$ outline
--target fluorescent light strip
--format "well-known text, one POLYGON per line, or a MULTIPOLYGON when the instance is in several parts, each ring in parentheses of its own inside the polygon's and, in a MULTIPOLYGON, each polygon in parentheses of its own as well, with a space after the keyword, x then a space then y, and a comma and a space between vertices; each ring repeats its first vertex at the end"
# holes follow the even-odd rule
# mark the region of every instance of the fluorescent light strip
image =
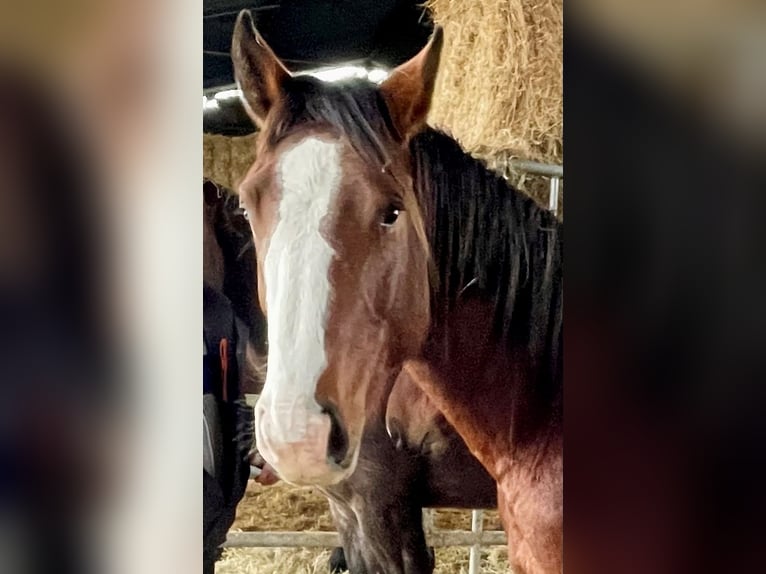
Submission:
POLYGON ((235 89, 227 89, 214 94, 214 99, 218 101, 223 101, 233 99, 238 99, 241 95, 241 90, 235 89))
POLYGON ((368 76, 368 72, 365 68, 358 66, 342 66, 331 68, 321 69, 309 72, 296 74, 297 75, 307 75, 315 77, 325 82, 332 82, 355 78, 361 79, 368 76))
POLYGON ((297 74, 295 75, 307 75, 315 77, 326 82, 332 82, 355 78, 365 78, 374 83, 380 83, 388 77, 389 71, 379 68, 368 69, 360 66, 340 66, 338 67, 326 68, 314 70, 297 74))
POLYGON ((369 81, 378 84, 382 83, 388 77, 390 72, 387 70, 379 68, 368 70, 368 74, 367 74, 369 81))
MULTIPOLYGON (((373 83, 378 84, 385 80, 389 76, 389 71, 384 69, 378 68, 369 69, 359 66, 340 66, 338 67, 320 69, 308 72, 302 72, 294 75, 306 75, 311 76, 326 82, 335 82, 354 78, 361 79, 366 78, 373 83)), ((216 93, 211 97, 203 96, 203 110, 215 110, 220 109, 219 102, 240 98, 242 94, 240 89, 227 89, 216 93)))

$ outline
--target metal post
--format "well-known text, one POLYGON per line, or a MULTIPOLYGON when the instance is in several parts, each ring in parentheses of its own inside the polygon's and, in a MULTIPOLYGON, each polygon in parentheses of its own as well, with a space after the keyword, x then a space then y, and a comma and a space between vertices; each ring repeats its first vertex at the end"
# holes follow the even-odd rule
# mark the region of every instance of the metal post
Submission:
POLYGON ((483 530, 483 511, 475 509, 472 512, 472 532, 476 537, 476 542, 470 547, 469 564, 469 574, 479 574, 481 570, 480 557, 481 559, 481 545, 479 541, 483 530))
MULTIPOLYGON (((229 531, 224 547, 282 547, 286 548, 301 547, 332 547, 340 545, 337 532, 328 532, 304 531, 300 532, 286 531, 263 531, 233 532, 229 531)), ((460 546, 469 547, 477 543, 477 534, 472 532, 435 529, 427 541, 429 545, 438 548, 460 546)), ((480 534, 482 547, 493 546, 504 546, 508 543, 504 531, 487 531, 480 534)))
POLYGON ((558 211, 559 190, 560 178, 555 176, 550 179, 549 206, 549 210, 555 215, 557 215, 558 211))
POLYGON ((423 508, 422 511, 423 523, 423 527, 426 537, 429 537, 433 531, 434 520, 433 513, 433 509, 429 508, 423 508))

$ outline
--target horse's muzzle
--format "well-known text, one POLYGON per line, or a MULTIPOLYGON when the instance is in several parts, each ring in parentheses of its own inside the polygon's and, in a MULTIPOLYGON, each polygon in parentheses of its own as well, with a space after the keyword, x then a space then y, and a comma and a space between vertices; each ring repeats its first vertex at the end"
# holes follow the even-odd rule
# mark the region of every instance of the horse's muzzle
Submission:
POLYGON ((257 447, 262 456, 277 472, 282 479, 292 484, 326 486, 336 483, 348 477, 354 470, 356 457, 348 457, 349 443, 348 436, 334 411, 314 412, 290 412, 292 420, 274 421, 270 410, 256 407, 255 422, 257 447), (292 425, 287 433, 285 425, 292 425))

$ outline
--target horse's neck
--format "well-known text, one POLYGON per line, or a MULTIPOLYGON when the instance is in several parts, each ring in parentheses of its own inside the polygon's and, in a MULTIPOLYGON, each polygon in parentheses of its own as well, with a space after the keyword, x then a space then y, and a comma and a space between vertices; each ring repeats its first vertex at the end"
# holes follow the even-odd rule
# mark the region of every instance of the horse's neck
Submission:
POLYGON ((441 330, 433 333, 424 350, 419 383, 450 423, 461 435, 471 451, 495 478, 501 473, 496 463, 504 457, 534 440, 560 417, 555 411, 560 405, 552 403, 546 393, 540 394, 539 389, 555 387, 555 381, 541 380, 551 376, 550 369, 545 368, 545 361, 531 357, 527 347, 495 336, 492 331, 493 304, 474 298, 456 304, 447 317, 441 330))
POLYGON ((464 152, 454 140, 432 129, 422 133, 422 142, 416 146, 416 193, 425 217, 437 280, 434 284, 432 312, 436 328, 443 328, 448 315, 467 297, 478 296, 494 301, 496 312, 488 318, 484 328, 495 328, 499 334, 525 338, 533 354, 546 354, 550 343, 550 330, 558 329, 559 322, 550 320, 560 315, 561 253, 561 226, 551 214, 486 167, 483 163, 464 152))
POLYGON ((560 228, 555 218, 461 150, 454 140, 436 132, 425 131, 416 144, 416 190, 426 218, 434 261, 439 278, 433 297, 433 325, 422 357, 435 376, 424 378, 422 386, 491 473, 493 460, 546 429, 554 418, 557 369, 561 310, 560 282, 561 248, 560 228))

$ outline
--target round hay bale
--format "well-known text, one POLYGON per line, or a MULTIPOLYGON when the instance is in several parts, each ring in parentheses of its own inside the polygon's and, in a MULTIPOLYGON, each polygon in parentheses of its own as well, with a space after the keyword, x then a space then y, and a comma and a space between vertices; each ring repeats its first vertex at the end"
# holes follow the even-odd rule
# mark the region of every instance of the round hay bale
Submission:
POLYGON ((563 0, 429 0, 426 5, 431 9, 435 23, 444 27, 445 39, 433 102, 429 118, 432 124, 449 129, 467 150, 485 156, 505 149, 522 158, 559 163, 563 160, 563 0))
POLYGON ((241 137, 230 137, 212 134, 203 134, 203 167, 204 177, 209 179, 229 189, 236 191, 239 184, 254 160, 255 140, 255 134, 241 137))

